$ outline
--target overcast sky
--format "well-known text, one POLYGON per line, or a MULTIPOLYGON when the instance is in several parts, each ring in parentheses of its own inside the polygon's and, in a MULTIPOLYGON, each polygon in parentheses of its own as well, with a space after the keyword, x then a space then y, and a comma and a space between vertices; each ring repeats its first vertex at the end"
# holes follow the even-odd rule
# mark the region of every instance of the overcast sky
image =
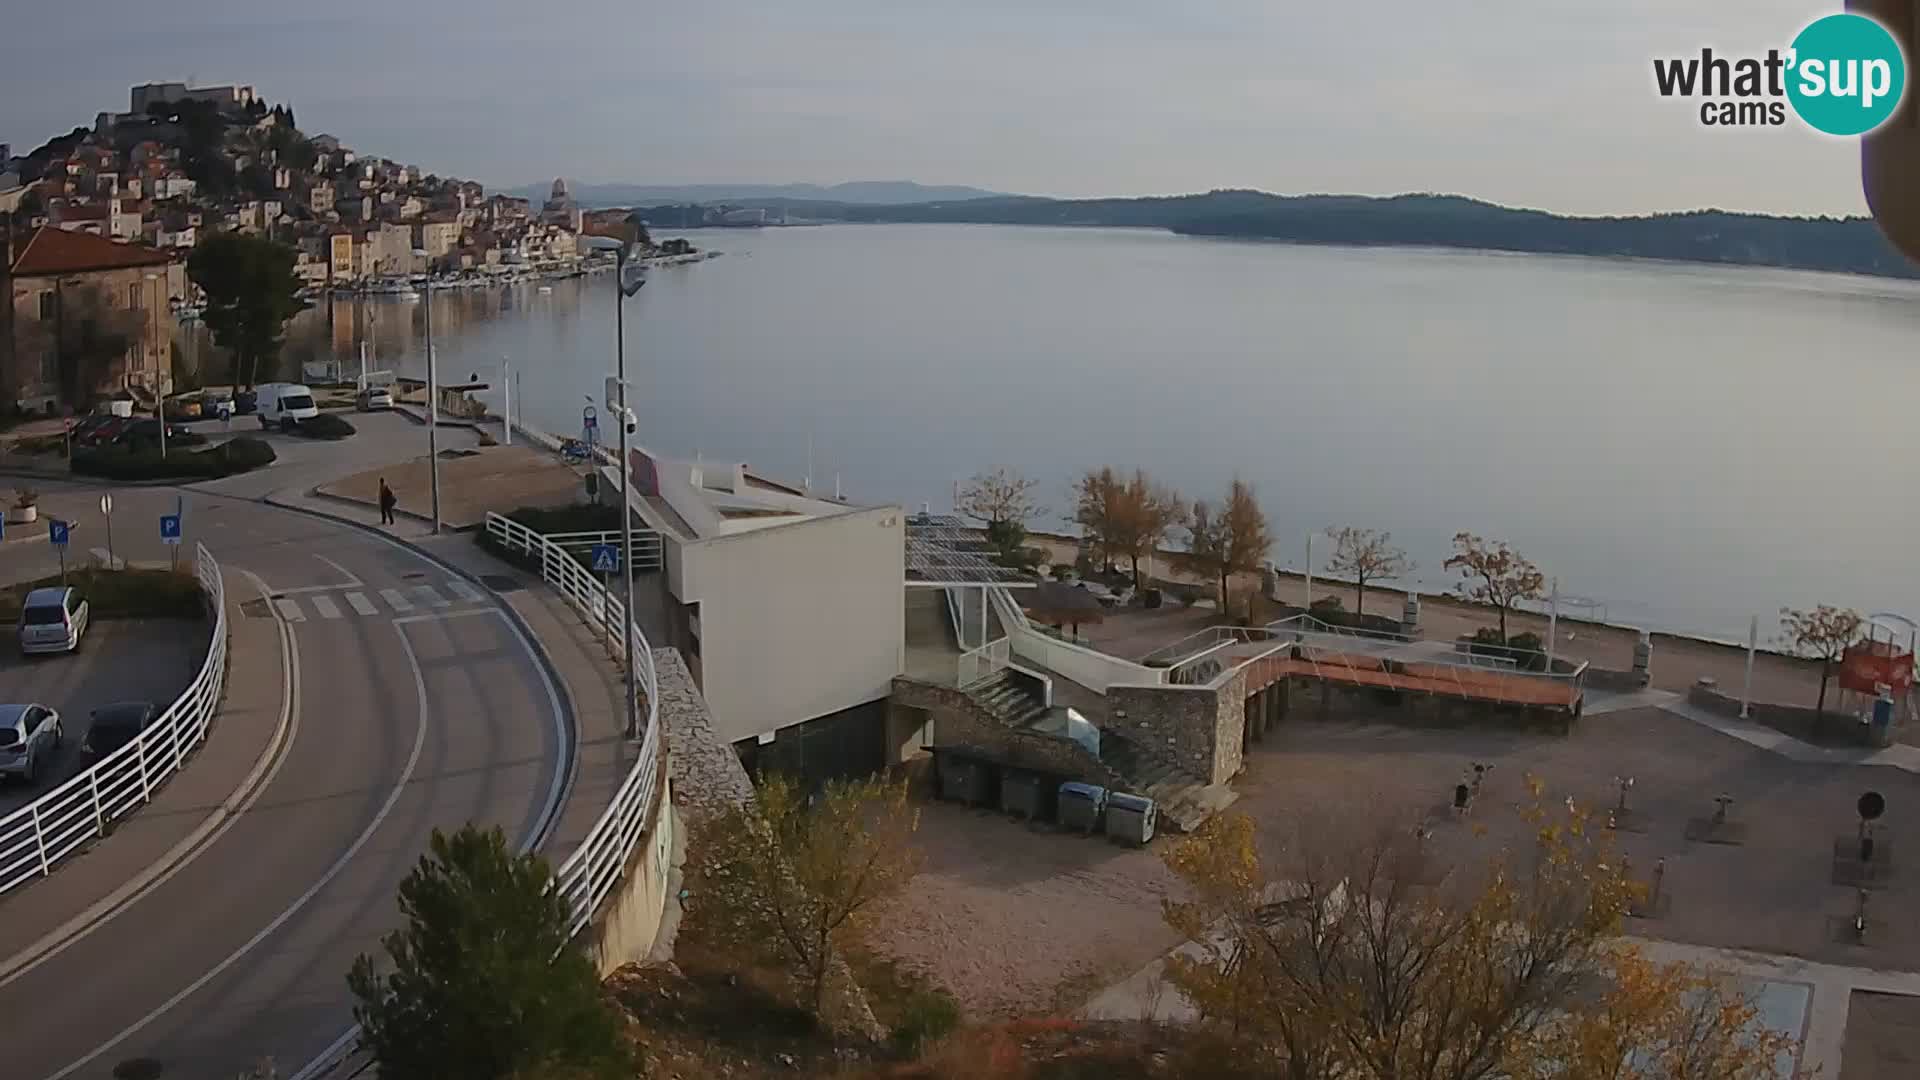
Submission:
POLYGON ((1651 58, 1785 45, 1807 20, 1840 8, 1793 0, 1476 0, 1467 4, 1412 0, 1195 0, 1180 5, 1159 0, 708 0, 670 5, 644 0, 331 0, 318 4, 169 0, 165 3, 17 4, 0 39, 0 137, 21 152, 108 109, 125 110, 130 84, 162 80, 252 83, 268 100, 292 103, 303 130, 333 132, 354 148, 503 187, 565 176, 584 182, 764 182, 910 179, 1047 195, 1133 195, 1248 186, 1282 193, 1443 191, 1575 214, 1706 207, 1803 214, 1863 212, 1855 146, 1801 128, 1703 129, 1694 107, 1653 94, 1651 58))

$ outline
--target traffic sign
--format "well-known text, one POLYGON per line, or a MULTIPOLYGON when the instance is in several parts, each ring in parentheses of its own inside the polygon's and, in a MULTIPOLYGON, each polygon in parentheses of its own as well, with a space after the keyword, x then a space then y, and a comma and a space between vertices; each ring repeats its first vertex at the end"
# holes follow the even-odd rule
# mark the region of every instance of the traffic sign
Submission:
POLYGON ((584 429, 592 430, 597 428, 597 411, 590 405, 583 408, 582 416, 584 429))
POLYGON ((69 541, 70 526, 68 522, 58 519, 50 518, 48 523, 50 542, 57 547, 66 547, 69 541))
POLYGON ((164 544, 177 545, 181 543, 181 517, 177 514, 160 515, 160 536, 164 544))
POLYGON ((103 493, 100 500, 100 507, 103 515, 110 515, 112 511, 113 503, 112 497, 110 493, 103 493))
POLYGON ((619 549, 614 544, 595 544, 592 548, 592 568, 595 573, 609 573, 618 571, 620 567, 619 549))

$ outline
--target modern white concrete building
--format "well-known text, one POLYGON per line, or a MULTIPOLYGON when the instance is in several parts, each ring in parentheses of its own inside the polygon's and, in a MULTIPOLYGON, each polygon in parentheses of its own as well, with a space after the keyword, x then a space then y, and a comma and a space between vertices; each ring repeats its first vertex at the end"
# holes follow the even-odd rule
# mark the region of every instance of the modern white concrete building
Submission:
MULTIPOLYGON (((905 514, 899 506, 856 506, 761 477, 744 464, 677 460, 637 449, 631 453, 634 513, 659 536, 664 570, 662 608, 652 620, 639 600, 643 624, 662 625, 668 644, 681 649, 713 713, 717 733, 729 741, 769 747, 768 753, 798 756, 798 740, 828 741, 847 759, 879 754, 892 679, 903 671, 905 651, 905 514)), ((602 467, 603 490, 617 499, 618 472, 612 465, 602 467)))

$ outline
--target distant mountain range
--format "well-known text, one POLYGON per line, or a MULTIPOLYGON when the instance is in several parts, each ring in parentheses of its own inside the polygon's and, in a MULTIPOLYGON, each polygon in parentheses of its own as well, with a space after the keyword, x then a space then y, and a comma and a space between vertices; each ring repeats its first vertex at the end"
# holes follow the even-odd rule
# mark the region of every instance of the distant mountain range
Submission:
MULTIPOLYGON (((829 202, 859 205, 919 203, 1003 197, 1003 193, 965 186, 947 185, 923 185, 910 181, 856 181, 827 186, 801 183, 776 185, 756 184, 641 185, 637 184, 571 184, 574 199, 587 208, 652 204, 716 203, 743 204, 779 200, 829 202)), ((551 184, 533 184, 509 193, 540 203, 551 193, 551 184)))
MULTIPOLYGON (((789 220, 883 223, 948 222, 1063 226, 1152 227, 1187 235, 1277 240, 1296 243, 1359 246, 1407 246, 1660 259, 1714 264, 1764 266, 1920 279, 1920 268, 1897 251, 1866 217, 1785 217, 1706 210, 1638 216, 1569 217, 1536 210, 1515 209, 1456 195, 1412 194, 1384 197, 1341 195, 1284 196, 1249 190, 1221 190, 1203 194, 1162 197, 1065 200, 1008 196, 894 205, 788 199, 740 200, 733 204, 782 211, 789 220)), ((663 223, 674 220, 669 212, 648 216, 663 223)))

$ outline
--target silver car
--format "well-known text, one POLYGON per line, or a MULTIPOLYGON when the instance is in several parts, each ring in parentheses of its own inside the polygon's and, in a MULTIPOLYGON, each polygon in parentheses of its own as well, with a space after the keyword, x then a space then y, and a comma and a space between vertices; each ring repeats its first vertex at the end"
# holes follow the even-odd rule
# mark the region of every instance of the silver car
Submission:
POLYGON ((89 604, 75 589, 68 587, 45 587, 31 590, 23 605, 18 629, 20 650, 24 654, 71 652, 77 649, 88 627, 90 611, 89 604))
POLYGON ((38 704, 0 704, 0 777, 20 777, 30 784, 36 782, 63 742, 63 728, 59 714, 49 707, 38 704))

